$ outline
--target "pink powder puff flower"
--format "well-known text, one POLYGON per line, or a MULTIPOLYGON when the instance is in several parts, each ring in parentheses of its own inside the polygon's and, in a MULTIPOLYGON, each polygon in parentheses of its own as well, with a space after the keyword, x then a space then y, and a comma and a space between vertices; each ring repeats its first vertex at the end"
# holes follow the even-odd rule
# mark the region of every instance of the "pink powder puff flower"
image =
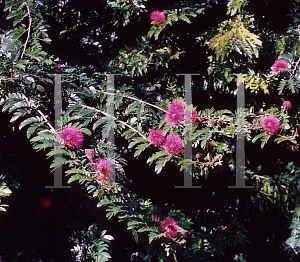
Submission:
POLYGON ((270 134, 276 134, 280 127, 280 122, 278 118, 274 116, 270 116, 268 115, 263 118, 261 122, 261 126, 263 127, 264 131, 265 131, 270 134))
POLYGON ((99 180, 102 185, 106 184, 107 178, 112 176, 113 172, 113 169, 110 163, 105 159, 100 159, 95 163, 93 164, 94 170, 97 171, 97 174, 99 178, 99 180))
POLYGON ((183 142, 181 138, 178 134, 172 134, 168 135, 164 143, 164 151, 170 154, 173 153, 173 154, 177 154, 183 147, 183 142))
POLYGON ((275 62, 272 66, 272 71, 275 75, 276 74, 283 72, 285 68, 288 68, 289 64, 284 60, 279 60, 275 62))
POLYGON ((44 208, 44 210, 47 210, 52 204, 52 202, 50 198, 48 197, 42 197, 44 198, 40 198, 39 202, 38 202, 40 207, 44 208))
POLYGON ((286 108, 288 110, 289 110, 293 107, 292 106, 290 101, 283 101, 282 106, 286 108))
POLYGON ((94 163, 96 158, 95 155, 95 150, 93 149, 85 149, 85 154, 91 163, 94 163))
POLYGON ((165 118, 166 116, 166 121, 168 124, 172 126, 176 126, 180 124, 184 119, 184 115, 185 105, 183 101, 179 100, 175 100, 169 105, 165 118))
POLYGON ((166 19, 166 13, 164 11, 160 11, 156 10, 157 11, 153 11, 150 15, 150 20, 152 21, 151 24, 158 24, 163 23, 166 19))
POLYGON ((168 217, 161 221, 160 224, 161 229, 166 235, 166 237, 171 239, 176 237, 178 232, 179 227, 177 223, 173 218, 168 217))
POLYGON ((286 127, 284 125, 280 125, 280 129, 284 129, 286 127))
POLYGON ((63 143, 66 147, 71 148, 72 146, 73 150, 75 148, 80 148, 82 145, 84 140, 84 136, 82 132, 77 128, 72 126, 70 126, 62 129, 61 136, 63 143))
POLYGON ((210 142, 206 144, 205 148, 206 150, 210 150, 214 148, 216 146, 211 142, 210 142))
POLYGON ((149 134, 148 139, 149 143, 150 143, 156 147, 160 146, 161 144, 164 140, 165 139, 164 132, 163 130, 157 129, 155 130, 151 129, 149 134))
POLYGON ((198 120, 198 116, 196 111, 194 110, 192 110, 192 123, 194 123, 198 120))
POLYGON ((51 68, 53 69, 58 67, 59 69, 62 65, 63 64, 60 63, 56 64, 56 65, 51 68))

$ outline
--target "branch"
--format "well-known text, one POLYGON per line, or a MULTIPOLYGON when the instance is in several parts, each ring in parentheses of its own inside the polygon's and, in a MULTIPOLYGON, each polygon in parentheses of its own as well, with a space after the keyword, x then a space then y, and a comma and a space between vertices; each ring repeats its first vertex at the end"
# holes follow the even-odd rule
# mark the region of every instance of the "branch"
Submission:
POLYGON ((300 62, 300 58, 299 58, 295 65, 293 70, 290 75, 291 76, 294 74, 297 68, 298 63, 300 62))
MULTIPOLYGON (((122 97, 125 97, 133 100, 138 101, 142 103, 146 104, 162 111, 166 113, 167 111, 161 108, 150 103, 144 101, 137 98, 125 95, 122 97)), ((113 94, 103 91, 101 92, 108 95, 113 95, 113 94)))
POLYGON ((125 95, 124 97, 134 100, 135 100, 148 105, 158 109, 166 113, 167 111, 159 107, 152 104, 138 99, 130 96, 125 95))
POLYGON ((53 127, 49 122, 45 115, 38 109, 36 108, 38 107, 35 108, 37 111, 42 117, 46 123, 50 128, 53 133, 57 133, 55 129, 53 127))
POLYGON ((27 31, 28 31, 27 38, 24 44, 24 48, 22 52, 21 57, 22 58, 25 53, 26 49, 29 39, 30 35, 31 23, 31 16, 29 7, 26 1, 25 4, 27 9, 29 21, 29 25, 27 31))
MULTIPOLYGON (((272 180, 269 178, 262 176, 258 175, 254 175, 254 176, 265 180, 270 181, 274 183, 276 183, 276 181, 272 180)), ((286 189, 286 186, 282 185, 279 185, 283 188, 286 189)))
MULTIPOLYGON (((32 105, 33 103, 32 108, 36 110, 37 110, 38 114, 39 113, 46 123, 50 128, 51 131, 55 134, 55 133, 57 134, 56 130, 55 129, 50 123, 46 117, 38 108, 38 106, 36 106, 33 102, 32 105)), ((30 100, 26 97, 25 97, 28 102, 30 102, 30 100)))
POLYGON ((106 116, 111 117, 115 120, 116 120, 123 124, 132 130, 146 140, 147 140, 147 138, 137 130, 125 122, 113 116, 112 116, 109 114, 103 111, 99 110, 95 108, 84 105, 81 105, 82 107, 90 109, 100 113, 106 116))

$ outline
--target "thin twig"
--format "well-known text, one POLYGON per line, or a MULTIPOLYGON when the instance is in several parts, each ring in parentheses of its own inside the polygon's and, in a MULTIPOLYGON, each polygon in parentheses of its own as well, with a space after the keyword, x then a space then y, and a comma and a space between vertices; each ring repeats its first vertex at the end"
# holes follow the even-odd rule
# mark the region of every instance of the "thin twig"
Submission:
POLYGON ((35 108, 37 111, 42 117, 48 126, 49 126, 53 133, 58 133, 56 131, 53 127, 49 122, 45 115, 36 107, 35 108))
POLYGON ((29 7, 26 1, 25 4, 27 9, 29 21, 29 25, 27 30, 28 32, 26 40, 24 44, 24 48, 22 52, 21 57, 22 58, 25 53, 27 45, 29 40, 31 28, 31 16, 29 7))
POLYGON ((0 78, 0 81, 6 81, 13 80, 13 77, 9 78, 0 78))
POLYGON ((176 256, 174 252, 173 251, 173 255, 176 262, 177 262, 176 256))
POLYGON ((134 100, 135 100, 148 105, 158 109, 164 112, 165 114, 167 111, 157 106, 152 104, 138 99, 130 96, 125 95, 124 97, 134 100))
MULTIPOLYGON (((37 111, 41 116, 49 127, 50 127, 51 131, 55 134, 55 133, 57 134, 56 130, 55 129, 50 123, 46 117, 38 108, 38 106, 36 106, 36 105, 32 103, 33 105, 31 107, 36 110, 37 110, 37 111)), ((31 101, 25 96, 24 96, 26 100, 30 103, 31 101)))
POLYGON ((90 109, 100 113, 106 116, 111 117, 115 120, 116 120, 123 124, 132 130, 136 133, 137 133, 143 138, 146 140, 147 140, 147 138, 137 130, 125 122, 113 116, 112 116, 109 114, 103 111, 99 110, 95 108, 84 105, 81 105, 82 107, 90 109))
MULTIPOLYGON (((134 97, 129 96, 127 95, 122 96, 133 100, 138 101, 142 103, 146 104, 162 111, 166 113, 167 111, 157 106, 147 102, 141 100, 134 97)), ((105 92, 106 91, 102 91, 103 93, 109 95, 113 95, 113 94, 105 92)))
POLYGON ((300 58, 299 58, 295 65, 293 70, 290 75, 291 76, 294 74, 297 68, 298 63, 300 62, 300 58))
MULTIPOLYGON (((255 175, 253 176, 266 180, 270 181, 269 180, 274 183, 277 183, 273 180, 272 180, 269 178, 263 176, 257 175, 255 175)), ((286 189, 286 186, 282 185, 279 185, 283 188, 286 189)))

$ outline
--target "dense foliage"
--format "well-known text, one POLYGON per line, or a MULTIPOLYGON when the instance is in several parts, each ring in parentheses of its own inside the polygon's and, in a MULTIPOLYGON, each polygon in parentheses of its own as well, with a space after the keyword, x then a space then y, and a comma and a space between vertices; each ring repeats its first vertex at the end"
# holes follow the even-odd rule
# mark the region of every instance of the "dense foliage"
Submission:
MULTIPOLYGON (((224 1, 207 0, 169 1, 160 2, 143 0, 90 1, 14 0, 8 0, 2 3, 5 20, 1 21, 0 88, 2 112, 11 114, 8 130, 3 131, 3 146, 0 153, 0 210, 9 212, 11 206, 3 205, 10 198, 23 192, 22 185, 34 180, 17 175, 23 167, 13 164, 13 153, 5 131, 29 141, 36 153, 31 153, 30 158, 40 157, 54 171, 47 175, 47 183, 53 179, 53 173, 60 169, 73 189, 44 188, 37 194, 39 208, 27 206, 19 211, 34 215, 37 221, 47 215, 58 216, 69 244, 64 245, 65 255, 47 253, 33 241, 21 244, 0 238, 0 258, 6 261, 32 261, 38 259, 61 261, 293 261, 299 260, 300 212, 299 148, 298 144, 300 68, 299 21, 299 0, 291 0, 285 3, 238 0, 224 1), (242 137, 245 141, 245 167, 239 163, 237 139, 242 137), (102 227, 105 223, 98 217, 105 212, 107 218, 118 230, 113 234, 102 227), (247 188, 229 188, 235 185, 240 167, 247 188), (237 107, 237 97, 243 91, 245 96, 244 106, 237 107), (194 187, 177 188, 186 184, 187 178, 191 178, 194 187), (60 97, 56 98, 57 88, 61 88, 60 97), (133 234, 129 240, 125 232, 133 234), (114 244, 119 252, 112 252, 114 244), (69 201, 57 204, 64 198, 69 201), (89 214, 87 219, 81 212, 89 214)), ((40 189, 45 180, 32 174, 40 189)), ((0 220, 4 227, 6 213, 2 212, 0 220)))

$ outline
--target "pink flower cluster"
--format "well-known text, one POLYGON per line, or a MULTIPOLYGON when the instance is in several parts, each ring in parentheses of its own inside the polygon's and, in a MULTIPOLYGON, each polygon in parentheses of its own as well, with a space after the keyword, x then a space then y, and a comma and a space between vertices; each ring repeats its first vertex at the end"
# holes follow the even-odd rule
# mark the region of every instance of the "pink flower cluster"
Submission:
POLYGON ((111 176, 113 173, 113 169, 110 163, 105 159, 100 159, 95 163, 93 164, 94 170, 97 171, 97 174, 99 178, 99 180, 102 185, 106 184, 106 182, 109 176, 111 176))
POLYGON ((194 123, 198 120, 199 120, 197 113, 195 110, 192 110, 192 122, 194 123))
POLYGON ((157 11, 153 11, 150 15, 150 20, 152 21, 151 24, 158 24, 163 23, 166 19, 166 13, 164 11, 160 11, 156 10, 157 11))
POLYGON ((168 135, 164 143, 164 151, 170 154, 176 154, 181 151, 184 145, 182 140, 180 136, 177 134, 171 134, 169 135, 168 135))
POLYGON ((85 149, 85 154, 91 163, 94 163, 96 158, 95 154, 95 150, 93 149, 85 149))
POLYGON ((287 67, 288 69, 289 63, 284 60, 279 60, 275 62, 272 66, 272 72, 275 74, 282 73, 287 67))
POLYGON ((168 217, 161 221, 160 224, 161 229, 166 235, 166 237, 171 239, 176 237, 177 236, 179 227, 177 223, 173 218, 168 217))
POLYGON ((180 125, 180 124, 184 119, 184 115, 185 105, 183 101, 179 100, 173 100, 171 104, 170 104, 166 113, 166 121, 169 125, 174 126, 180 125))
POLYGON ((206 150, 210 150, 214 148, 215 147, 214 143, 210 142, 206 144, 205 148, 206 150))
POLYGON ((274 116, 268 116, 270 115, 266 116, 261 120, 261 126, 263 127, 264 131, 270 134, 274 134, 277 133, 280 128, 280 122, 278 118, 274 116))
POLYGON ((69 148, 80 148, 82 145, 84 140, 84 136, 82 132, 77 128, 72 126, 70 126, 63 129, 61 133, 61 137, 64 145, 69 148))
POLYGON ((148 138, 149 143, 150 143, 156 147, 160 146, 163 142, 165 139, 164 135, 164 131, 159 129, 154 130, 152 129, 151 128, 148 138))
POLYGON ((292 106, 290 101, 283 101, 282 106, 286 108, 288 110, 289 110, 293 107, 292 106))
POLYGON ((40 198, 39 202, 38 202, 40 207, 44 208, 44 210, 47 210, 52 204, 52 202, 50 198, 48 197, 42 197, 44 198, 40 198))
POLYGON ((165 136, 163 130, 157 129, 155 130, 151 130, 147 139, 148 139, 149 143, 150 143, 156 147, 159 147, 162 143, 163 145, 163 150, 168 153, 171 154, 176 154, 182 151, 184 144, 181 138, 178 134, 172 134, 168 135, 165 139, 165 136))
MULTIPOLYGON (((165 116, 166 120, 166 121, 169 125, 174 126, 180 125, 183 120, 184 120, 185 114, 185 104, 183 101, 179 100, 173 100, 169 106, 165 116)), ((196 111, 192 109, 191 114, 191 122, 194 123, 199 120, 200 121, 201 121, 199 117, 198 116, 196 111)))

